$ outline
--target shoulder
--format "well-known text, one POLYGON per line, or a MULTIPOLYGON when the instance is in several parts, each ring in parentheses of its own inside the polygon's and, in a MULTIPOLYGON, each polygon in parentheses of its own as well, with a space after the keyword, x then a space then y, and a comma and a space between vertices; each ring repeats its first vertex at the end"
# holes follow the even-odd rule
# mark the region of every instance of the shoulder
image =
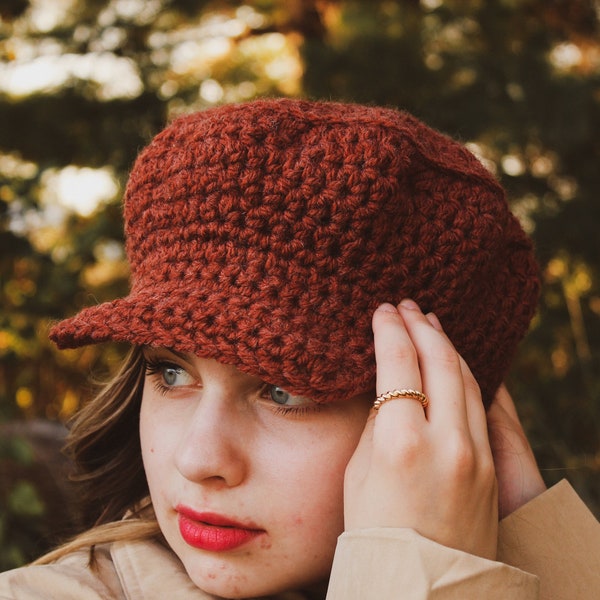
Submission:
POLYGON ((150 540, 129 540, 96 546, 94 567, 89 564, 89 547, 79 551, 75 551, 50 564, 44 565, 31 565, 0 574, 0 600, 49 600, 125 600, 131 598, 138 600, 161 599, 167 597, 171 600, 210 600, 214 598, 196 587, 173 552, 158 541, 150 540))
POLYGON ((600 525, 594 516, 567 481, 563 480, 510 515, 500 523, 498 553, 499 560, 526 570, 539 576, 542 588, 549 597, 579 599, 596 597, 600 586, 600 525), (552 590, 552 597, 547 591, 552 590))
POLYGON ((51 564, 43 565, 31 565, 5 572, 0 574, 0 600, 37 600, 41 598, 53 598, 85 600, 118 600, 125 599, 111 556, 109 547, 102 546, 96 548, 96 561, 93 569, 89 564, 89 550, 83 550, 72 553, 51 564))
POLYGON ((168 597, 172 600, 210 600, 214 598, 195 587, 180 562, 173 553, 161 543, 151 540, 129 540, 96 546, 94 566, 89 565, 89 547, 79 551, 75 551, 50 564, 27 566, 0 574, 0 600, 38 600, 42 599, 79 600, 124 600, 128 598, 153 599, 168 597))
POLYGON ((408 528, 373 528, 345 532, 338 540, 327 598, 329 600, 361 600, 399 597, 400 592, 406 598, 484 598, 491 600, 537 598, 538 581, 535 576, 508 565, 469 554, 462 551, 441 545, 408 528))

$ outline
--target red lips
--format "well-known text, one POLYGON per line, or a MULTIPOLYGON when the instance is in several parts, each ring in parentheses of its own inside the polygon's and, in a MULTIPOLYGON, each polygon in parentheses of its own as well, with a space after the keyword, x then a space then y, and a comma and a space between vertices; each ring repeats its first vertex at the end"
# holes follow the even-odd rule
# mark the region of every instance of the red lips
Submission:
POLYGON ((199 513, 185 506, 178 506, 176 509, 178 513, 178 521, 180 533, 185 542, 191 546, 204 550, 218 552, 232 550, 245 544, 266 532, 254 526, 254 524, 236 522, 224 516, 212 513, 199 513))

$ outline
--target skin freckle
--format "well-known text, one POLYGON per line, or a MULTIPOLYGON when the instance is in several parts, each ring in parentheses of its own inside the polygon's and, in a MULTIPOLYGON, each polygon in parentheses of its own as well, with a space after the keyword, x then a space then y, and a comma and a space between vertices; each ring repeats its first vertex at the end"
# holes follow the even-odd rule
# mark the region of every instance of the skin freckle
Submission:
POLYGON ((263 540, 262 540, 260 545, 262 549, 268 549, 272 547, 272 543, 270 540, 266 539, 265 539, 263 540))

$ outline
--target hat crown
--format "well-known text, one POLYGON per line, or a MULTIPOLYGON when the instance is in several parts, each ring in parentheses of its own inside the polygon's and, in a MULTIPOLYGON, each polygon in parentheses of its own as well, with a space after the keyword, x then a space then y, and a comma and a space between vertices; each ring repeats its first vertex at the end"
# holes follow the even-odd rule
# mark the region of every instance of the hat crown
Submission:
POLYGON ((537 300, 539 282, 530 242, 510 212, 501 187, 470 152, 406 113, 384 108, 283 99, 226 106, 184 116, 163 130, 138 157, 127 187, 124 210, 128 253, 132 269, 132 291, 120 317, 111 309, 113 324, 104 323, 104 335, 96 331, 94 341, 108 338, 165 345, 226 361, 295 392, 326 401, 374 388, 375 367, 370 315, 378 304, 412 297, 426 310, 435 311, 460 353, 467 359, 488 401, 504 376, 517 343, 526 330, 537 300))

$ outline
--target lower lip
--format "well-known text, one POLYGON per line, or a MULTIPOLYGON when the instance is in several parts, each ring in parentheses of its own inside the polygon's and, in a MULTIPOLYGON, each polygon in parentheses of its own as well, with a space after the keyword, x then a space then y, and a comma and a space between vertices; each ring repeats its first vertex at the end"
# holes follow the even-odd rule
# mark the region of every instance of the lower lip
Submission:
POLYGON ((185 542, 191 546, 199 549, 218 552, 232 550, 245 544, 263 533, 261 530, 246 529, 235 527, 211 525, 206 523, 193 520, 179 513, 178 520, 180 533, 185 542))

